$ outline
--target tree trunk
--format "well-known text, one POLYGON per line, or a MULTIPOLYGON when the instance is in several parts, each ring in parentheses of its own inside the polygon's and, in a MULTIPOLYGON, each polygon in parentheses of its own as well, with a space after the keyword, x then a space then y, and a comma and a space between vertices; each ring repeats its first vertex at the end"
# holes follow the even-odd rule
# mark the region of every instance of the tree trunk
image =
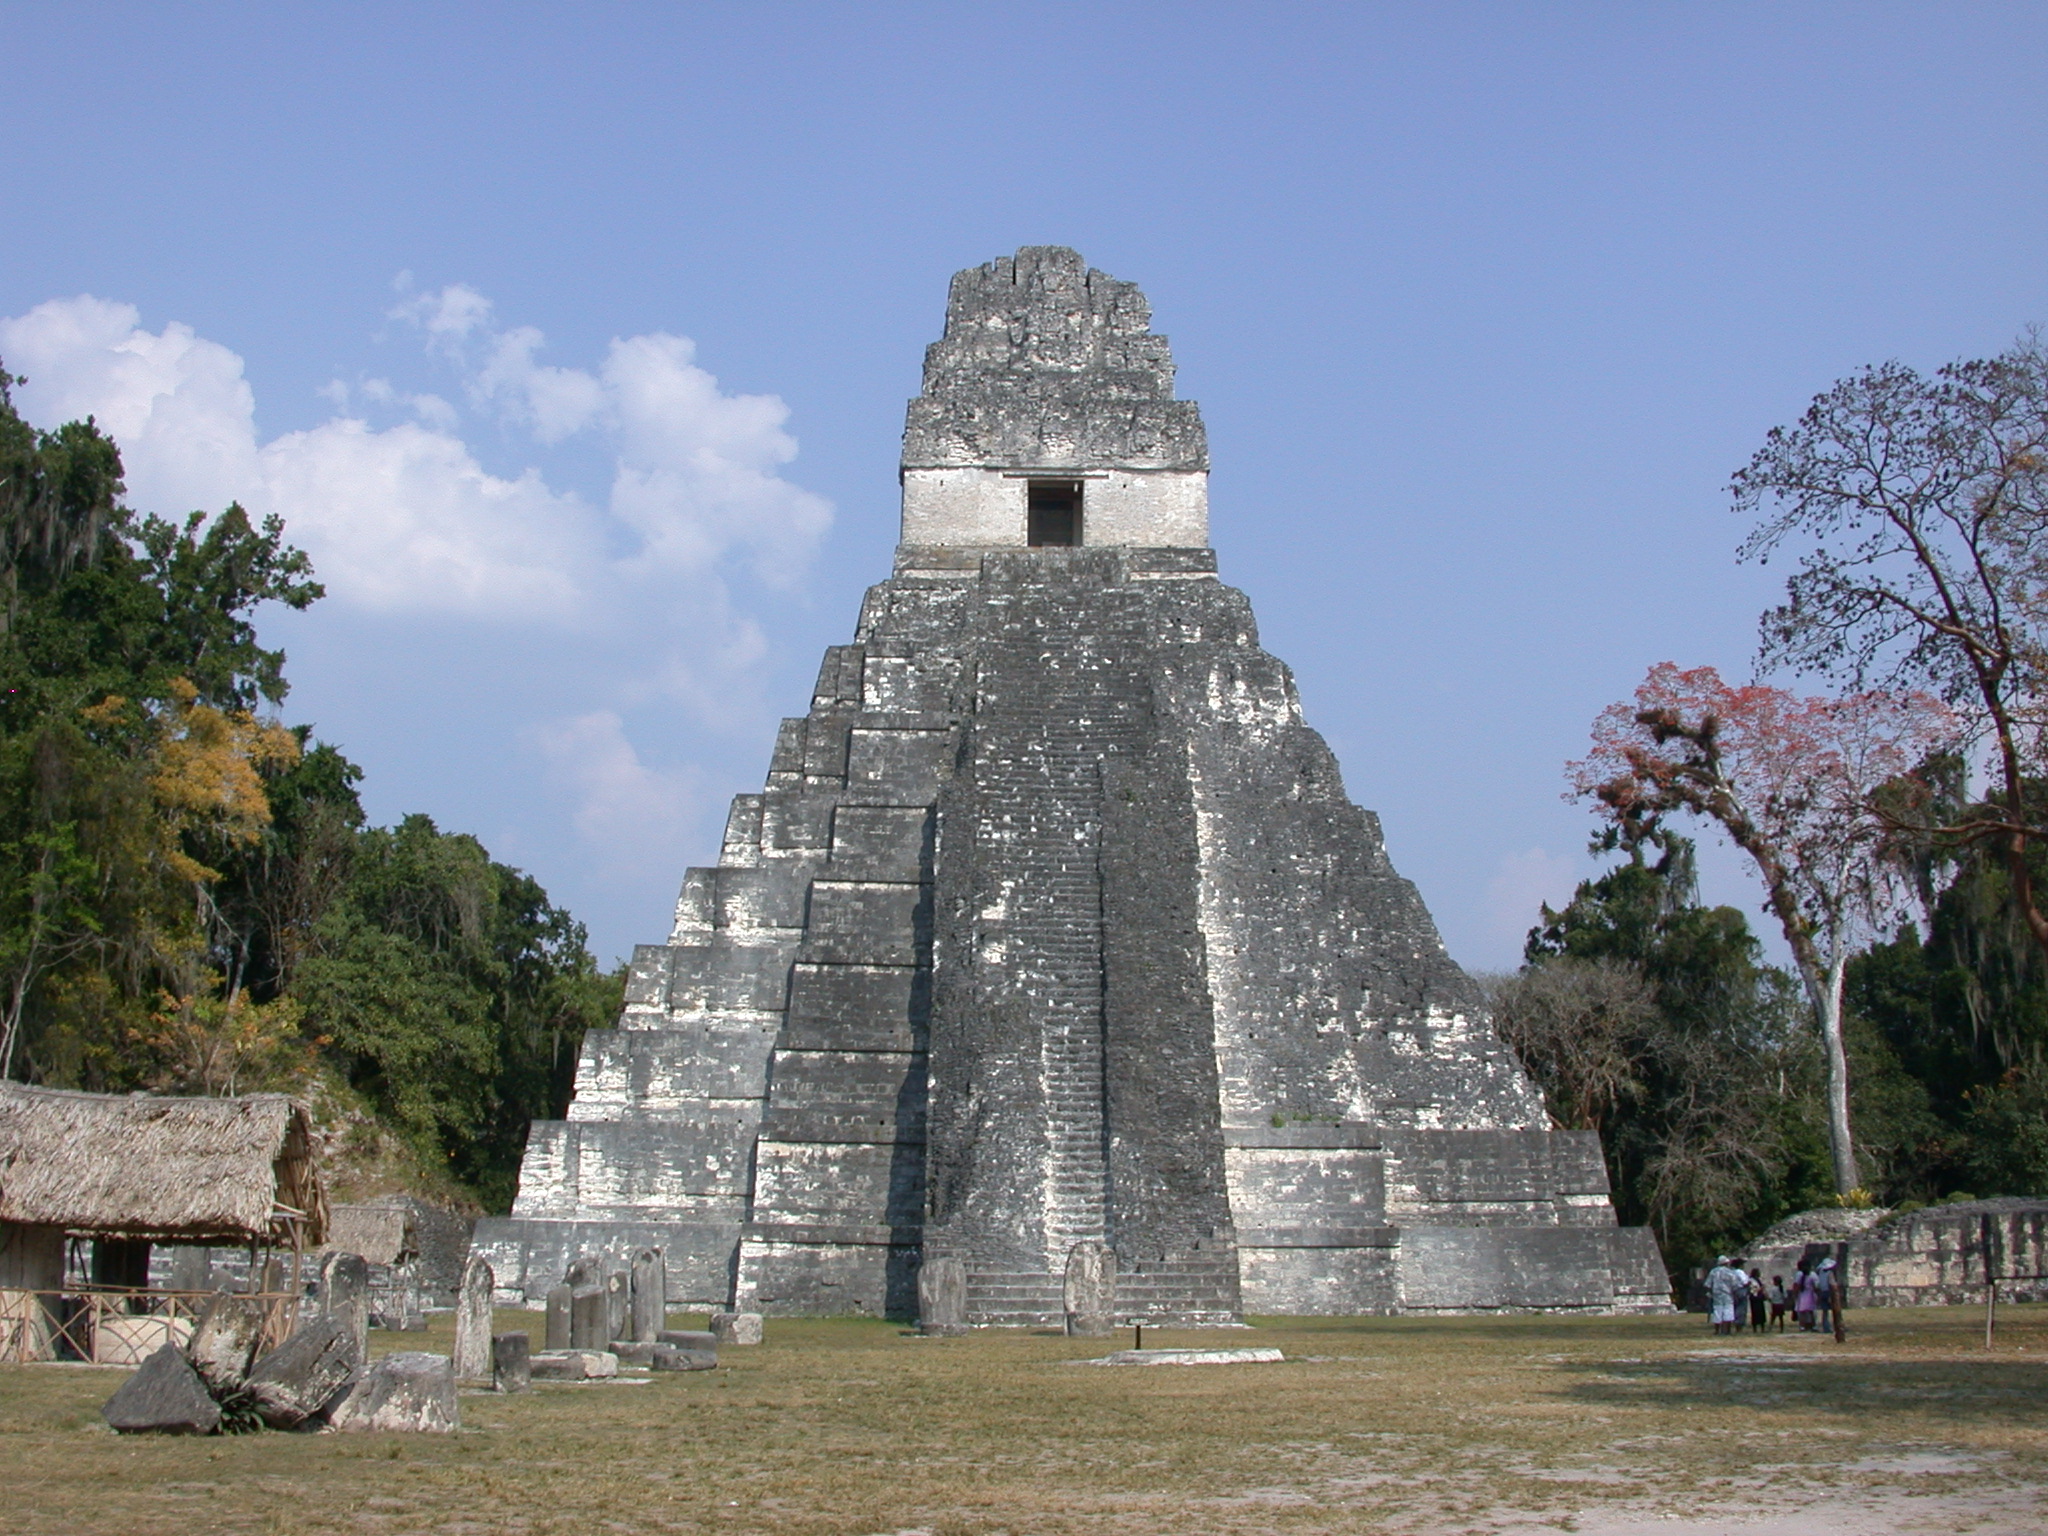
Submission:
POLYGON ((1843 1027, 1843 1009, 1846 954, 1837 953, 1829 966, 1820 1014, 1820 1021, 1827 1068, 1827 1096, 1831 1158, 1837 1196, 1846 1196, 1862 1187, 1852 1139, 1849 1105, 1849 1078, 1843 1027))

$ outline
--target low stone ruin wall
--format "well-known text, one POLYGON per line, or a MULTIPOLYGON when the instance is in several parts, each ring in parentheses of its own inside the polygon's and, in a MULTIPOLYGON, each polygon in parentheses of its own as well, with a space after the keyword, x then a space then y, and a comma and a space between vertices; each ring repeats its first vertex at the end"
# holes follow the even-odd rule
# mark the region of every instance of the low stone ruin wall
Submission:
POLYGON ((1988 1280, 1995 1277, 2002 1300, 2048 1300, 2048 1200, 2008 1198, 1936 1206, 1882 1218, 1859 1233, 1830 1234, 1822 1221, 1797 1218, 1769 1231, 1739 1257, 1743 1268, 1760 1270, 1767 1283, 1775 1274, 1790 1279, 1799 1264, 1834 1257, 1846 1280, 1850 1307, 1954 1304, 1983 1301, 1988 1280), (1809 1230, 1802 1233, 1796 1223, 1804 1220, 1809 1230))

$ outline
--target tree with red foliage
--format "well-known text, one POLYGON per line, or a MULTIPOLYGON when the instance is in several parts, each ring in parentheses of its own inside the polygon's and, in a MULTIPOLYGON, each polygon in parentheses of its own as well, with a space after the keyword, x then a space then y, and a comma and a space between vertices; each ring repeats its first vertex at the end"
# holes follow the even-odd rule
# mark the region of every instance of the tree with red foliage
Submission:
POLYGON ((1841 697, 1802 697, 1764 685, 1731 686, 1711 667, 1683 670, 1668 662, 1653 667, 1632 700, 1610 706, 1595 722, 1591 755, 1569 766, 1574 795, 1595 799, 1615 823, 1635 827, 1680 810, 1713 820, 1753 861, 1790 949, 1823 1041, 1827 1067, 1830 1140, 1836 1191, 1845 1196, 1860 1186, 1849 1118, 1847 1065, 1842 1028, 1843 968, 1854 944, 1894 919, 1909 890, 1891 822, 1873 803, 1882 790, 1895 802, 1920 797, 1915 768, 1957 739, 1958 718, 1941 700, 1921 692, 1867 692, 1841 697))

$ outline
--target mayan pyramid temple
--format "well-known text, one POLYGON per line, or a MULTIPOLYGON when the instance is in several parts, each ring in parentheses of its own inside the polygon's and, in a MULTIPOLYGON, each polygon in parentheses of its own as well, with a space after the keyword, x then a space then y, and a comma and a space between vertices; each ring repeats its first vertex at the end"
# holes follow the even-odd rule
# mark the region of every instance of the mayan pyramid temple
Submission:
POLYGON ((1348 800, 1331 750, 1304 722, 1289 669, 1261 648, 1248 598, 1220 582, 1207 528, 1207 443, 1197 404, 1174 398, 1171 354, 1141 291, 1056 246, 958 273, 903 436, 901 538, 890 577, 869 589, 851 643, 827 650, 807 715, 782 722, 763 789, 734 799, 717 867, 687 871, 667 941, 637 949, 620 1025, 587 1036, 567 1120, 533 1124, 513 1213, 477 1228, 504 1300, 538 1301, 577 1257, 663 1248, 672 1303, 780 1313, 917 1315, 920 1265, 959 1261, 969 1324, 1057 1324, 1070 1253, 1096 1243, 1115 1254, 1118 1320, 1199 1325, 1269 1314, 1666 1307, 1669 1285, 1648 1231, 1617 1226, 1596 1136, 1552 1129, 1537 1090, 1493 1032, 1474 984, 1449 957, 1416 890, 1389 866, 1376 818, 1348 800))

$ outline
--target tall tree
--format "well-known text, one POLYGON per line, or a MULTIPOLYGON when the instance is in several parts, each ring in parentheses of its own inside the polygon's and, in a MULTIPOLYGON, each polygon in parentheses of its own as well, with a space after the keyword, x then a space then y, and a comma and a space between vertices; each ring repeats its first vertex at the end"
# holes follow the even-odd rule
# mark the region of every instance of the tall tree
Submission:
POLYGON ((1788 944, 1823 1043, 1828 1069, 1828 1118, 1836 1193, 1846 1196, 1861 1186, 1852 1133, 1842 999, 1844 966, 1857 944, 1889 926, 1911 888, 1894 853, 1891 827, 1873 803, 1880 791, 1906 783, 1917 765, 1952 744, 1956 725, 1949 710, 1930 694, 1867 692, 1843 698, 1803 698, 1762 685, 1730 686, 1711 668, 1684 670, 1665 662, 1653 668, 1631 701, 1612 706, 1595 721, 1593 752, 1570 768, 1574 789, 1622 821, 1687 812, 1713 821, 1751 858, 1788 944))
POLYGON ((1948 830, 1996 848, 2005 863, 2013 901, 2035 942, 2048 953, 2048 918, 2028 852, 2048 831, 2027 793, 2027 780, 2040 772, 2039 710, 2048 644, 2048 349, 2031 337, 1998 357, 1949 365, 1930 378, 1896 362, 1865 369, 1817 397, 1796 425, 1776 428, 1731 485, 1736 510, 1764 516, 1744 546, 1744 557, 1762 560, 1785 548, 1799 557, 1783 604, 1763 616, 1764 661, 1834 676, 1853 688, 1930 688, 1958 708, 1989 749, 1997 780, 1995 794, 1948 830))

